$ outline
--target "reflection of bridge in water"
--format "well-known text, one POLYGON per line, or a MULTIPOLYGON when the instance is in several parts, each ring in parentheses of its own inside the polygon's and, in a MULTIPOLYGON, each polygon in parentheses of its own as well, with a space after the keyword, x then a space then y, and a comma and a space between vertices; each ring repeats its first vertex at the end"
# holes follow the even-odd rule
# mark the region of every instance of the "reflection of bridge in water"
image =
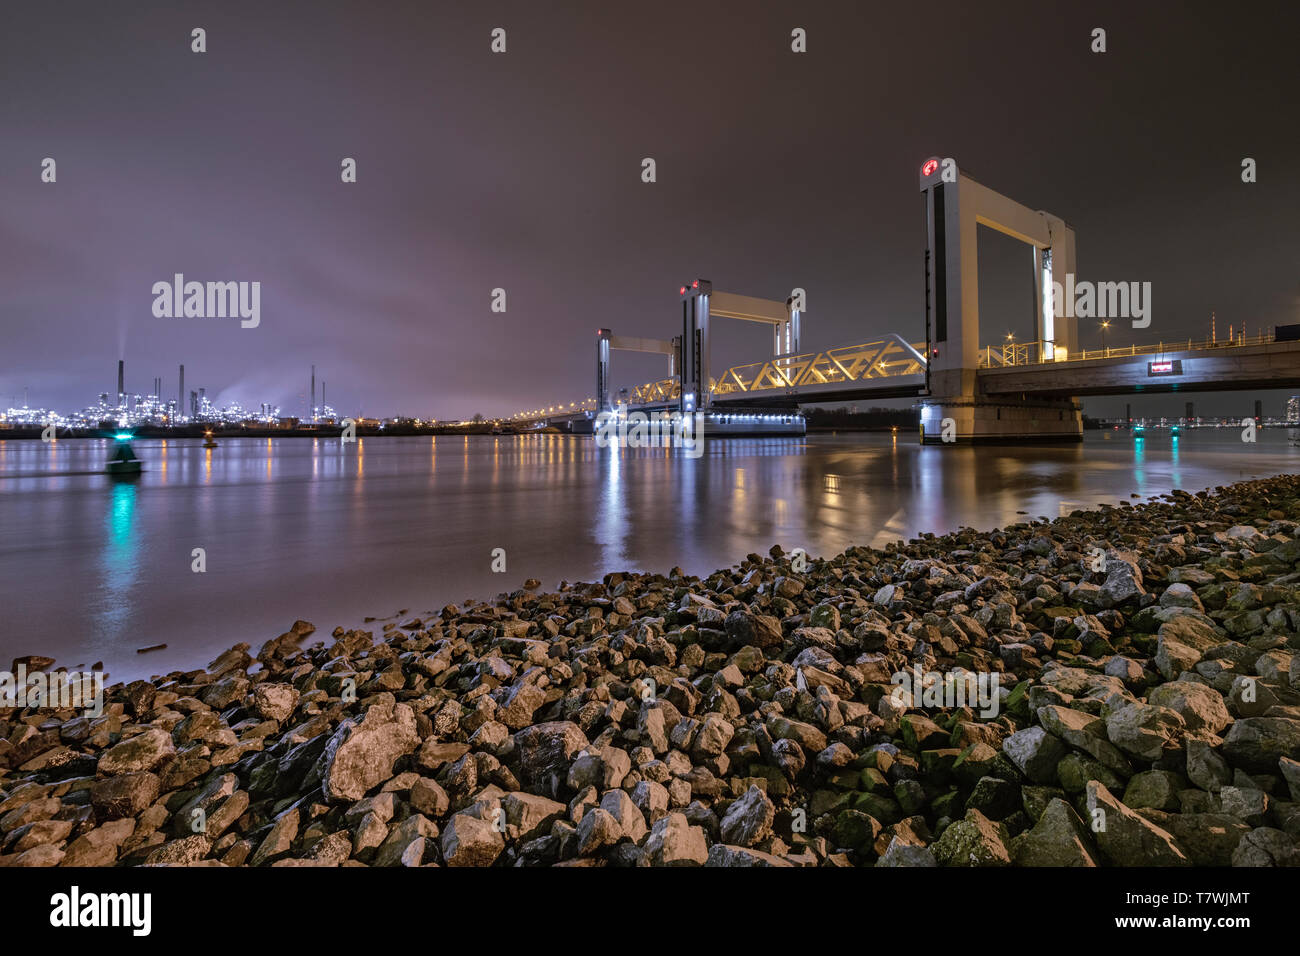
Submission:
MULTIPOLYGON (((1280 341, 1273 332, 1205 340, 1180 339, 1080 350, 1076 318, 1054 300, 1054 290, 1074 285, 1075 232, 1061 218, 1023 206, 971 179, 951 161, 934 157, 921 166, 920 181, 926 212, 924 342, 914 342, 895 332, 870 341, 813 352, 799 351, 805 292, 796 288, 784 302, 717 291, 704 279, 680 287, 682 333, 668 340, 626 338, 598 329, 596 398, 558 409, 539 409, 514 416, 521 423, 558 424, 577 429, 615 408, 609 397, 610 353, 621 349, 667 355, 669 377, 632 388, 616 412, 705 413, 714 433, 802 433, 801 404, 914 397, 921 408, 920 436, 922 443, 1082 439, 1082 419, 1078 396, 1157 392, 1265 389, 1300 386, 1300 341, 1280 341), (992 227, 1033 248, 1036 341, 979 345, 977 225, 992 227), (772 357, 711 374, 710 327, 716 317, 769 324, 773 330, 772 357)), ((1128 320, 1113 313, 1124 297, 1111 295, 1109 318, 1128 320)), ((1104 298, 1098 295, 1099 318, 1108 318, 1104 298)))

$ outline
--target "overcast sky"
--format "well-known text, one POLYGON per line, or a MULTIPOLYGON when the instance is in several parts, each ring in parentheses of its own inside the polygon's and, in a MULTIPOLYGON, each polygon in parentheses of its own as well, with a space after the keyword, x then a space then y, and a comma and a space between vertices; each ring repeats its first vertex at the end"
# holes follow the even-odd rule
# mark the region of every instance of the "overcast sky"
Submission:
MULTIPOLYGON (((1152 327, 1108 332, 1110 344, 1205 335, 1214 310, 1220 333, 1300 321, 1300 187, 1294 4, 1154 3, 689 3, 107 2, 6 4, 0 42, 0 399, 71 410, 114 388, 116 359, 126 359, 128 391, 147 392, 155 375, 174 398, 178 364, 218 402, 278 402, 288 415, 305 409, 311 363, 339 411, 448 417, 504 414, 593 394, 595 330, 667 339, 679 326, 678 285, 698 275, 727 291, 783 299, 795 285, 807 289, 806 349, 863 342, 891 331, 923 339, 922 222, 916 167, 928 155, 951 156, 976 179, 1075 227, 1080 279, 1151 281, 1152 327), (261 282, 261 325, 245 330, 233 319, 154 318, 151 286, 180 272, 189 280, 261 282), (1242 158, 1258 161, 1258 183, 1241 183, 1242 158), (358 182, 340 182, 342 158, 357 159, 358 182), (1107 53, 1090 52, 1092 28, 1107 29, 1107 53), (490 52, 492 28, 506 29, 507 53, 490 52), (790 52, 793 28, 806 29, 808 53, 790 52), (191 53, 192 28, 206 29, 207 53, 191 53), (57 160, 57 183, 40 182, 43 158, 57 160), (644 157, 656 159, 657 183, 640 181, 644 157), (490 311, 493 288, 506 289, 506 313, 490 311)), ((1031 339, 1029 252, 992 232, 980 239, 983 337, 1031 339)), ((766 357, 769 339, 764 326, 721 324, 713 369, 766 357)), ((663 377, 662 358, 618 355, 615 387, 663 377)), ((1198 412, 1233 412, 1253 397, 1225 393, 1198 401, 1198 412)), ((1153 412, 1182 410, 1178 397, 1145 400, 1153 412)), ((1122 399, 1088 400, 1092 414, 1122 409, 1122 399)), ((1083 343, 1099 345, 1095 323, 1083 323, 1083 343)))

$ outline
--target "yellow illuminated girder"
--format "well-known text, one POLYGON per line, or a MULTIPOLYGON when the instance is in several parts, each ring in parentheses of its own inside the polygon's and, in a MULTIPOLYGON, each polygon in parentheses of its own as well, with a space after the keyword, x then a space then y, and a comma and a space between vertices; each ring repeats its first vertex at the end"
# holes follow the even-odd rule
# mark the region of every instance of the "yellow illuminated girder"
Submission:
MULTIPOLYGON (((844 346, 820 352, 778 357, 762 362, 730 368, 710 384, 713 396, 752 392, 771 389, 787 389, 813 385, 854 382, 922 373, 925 369, 924 363, 895 338, 860 345, 844 346)), ((912 345, 918 354, 924 351, 925 343, 912 345)))
POLYGON ((675 377, 639 386, 632 390, 629 397, 629 404, 648 404, 656 402, 677 400, 680 396, 680 380, 675 377))

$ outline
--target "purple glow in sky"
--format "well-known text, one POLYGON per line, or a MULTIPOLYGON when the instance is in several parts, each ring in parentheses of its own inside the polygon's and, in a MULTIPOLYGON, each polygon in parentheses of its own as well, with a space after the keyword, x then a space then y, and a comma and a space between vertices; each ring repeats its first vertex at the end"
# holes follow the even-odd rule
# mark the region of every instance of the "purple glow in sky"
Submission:
MULTIPOLYGON (((928 155, 949 155, 989 186, 1065 218, 1077 231, 1081 275, 1153 283, 1156 314, 1140 341, 1207 334, 1209 318, 1254 330, 1300 320, 1300 203, 1293 39, 1286 6, 1250 13, 1217 3, 1043 4, 692 3, 626 4, 274 2, 11 5, 0 41, 0 403, 29 392, 33 404, 74 409, 113 389, 117 358, 126 359, 129 391, 146 391, 156 375, 173 398, 178 366, 217 403, 276 401, 290 414, 303 411, 313 362, 340 412, 458 417, 581 399, 593 392, 594 329, 661 339, 674 334, 679 283, 701 275, 734 292, 783 299, 795 285, 807 289, 806 348, 850 344, 892 331, 923 337, 920 212, 915 164, 928 155), (178 273, 199 281, 260 281, 262 321, 154 317, 151 286, 178 273), (1092 54, 1088 35, 1098 24, 1108 30, 1108 52, 1092 54), (1242 157, 1258 161, 1258 183, 1241 183, 1242 157), (792 28, 807 30, 808 53, 791 53, 792 28), (490 52, 492 28, 507 30, 507 53, 490 52), (343 158, 357 159, 357 183, 340 182, 343 158), (206 29, 207 53, 191 52, 192 28, 206 29), (657 183, 641 182, 642 158, 656 159, 657 183), (57 182, 40 181, 43 158, 57 160, 57 182), (507 312, 491 312, 492 289, 506 289, 507 312)), ((1027 252, 996 237, 982 250, 981 308, 996 332, 1030 330, 1027 252)), ((714 367, 765 357, 767 329, 721 327, 714 367)), ((615 387, 663 376, 655 356, 618 357, 615 387)), ((1096 414, 1122 407, 1122 398, 1089 402, 1096 414)), ((1084 343, 1096 348, 1099 333, 1084 322, 1084 343)))

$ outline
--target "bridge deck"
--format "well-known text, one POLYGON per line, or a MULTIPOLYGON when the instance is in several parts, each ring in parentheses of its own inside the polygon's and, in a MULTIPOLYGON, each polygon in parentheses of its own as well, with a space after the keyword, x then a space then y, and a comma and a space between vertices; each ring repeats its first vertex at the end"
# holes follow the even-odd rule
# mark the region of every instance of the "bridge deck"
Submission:
MULTIPOLYGON (((982 349, 976 375, 979 394, 991 396, 1021 395, 1048 398, 1152 392, 1237 390, 1300 387, 1300 342, 1276 342, 1270 333, 1227 341, 1182 340, 1085 351, 1043 362, 1044 343, 1013 343, 982 349)), ((718 407, 793 407, 804 403, 883 399, 918 398, 926 395, 924 344, 913 345, 895 335, 874 342, 797 355, 782 356, 729 369, 712 382, 711 405, 718 407)), ((680 381, 672 377, 633 389, 627 407, 642 410, 675 407, 680 394, 680 381)), ((595 400, 538 409, 515 416, 516 421, 568 421, 595 416, 595 400)))
POLYGON ((977 372, 980 392, 990 395, 1026 394, 1047 397, 1083 396, 1145 392, 1240 390, 1263 388, 1284 388, 1300 386, 1300 342, 1276 342, 1266 335, 1245 343, 1175 343, 1090 351, 1063 361, 1026 363, 982 368, 977 372), (1152 363, 1172 363, 1173 371, 1152 371, 1152 363))

